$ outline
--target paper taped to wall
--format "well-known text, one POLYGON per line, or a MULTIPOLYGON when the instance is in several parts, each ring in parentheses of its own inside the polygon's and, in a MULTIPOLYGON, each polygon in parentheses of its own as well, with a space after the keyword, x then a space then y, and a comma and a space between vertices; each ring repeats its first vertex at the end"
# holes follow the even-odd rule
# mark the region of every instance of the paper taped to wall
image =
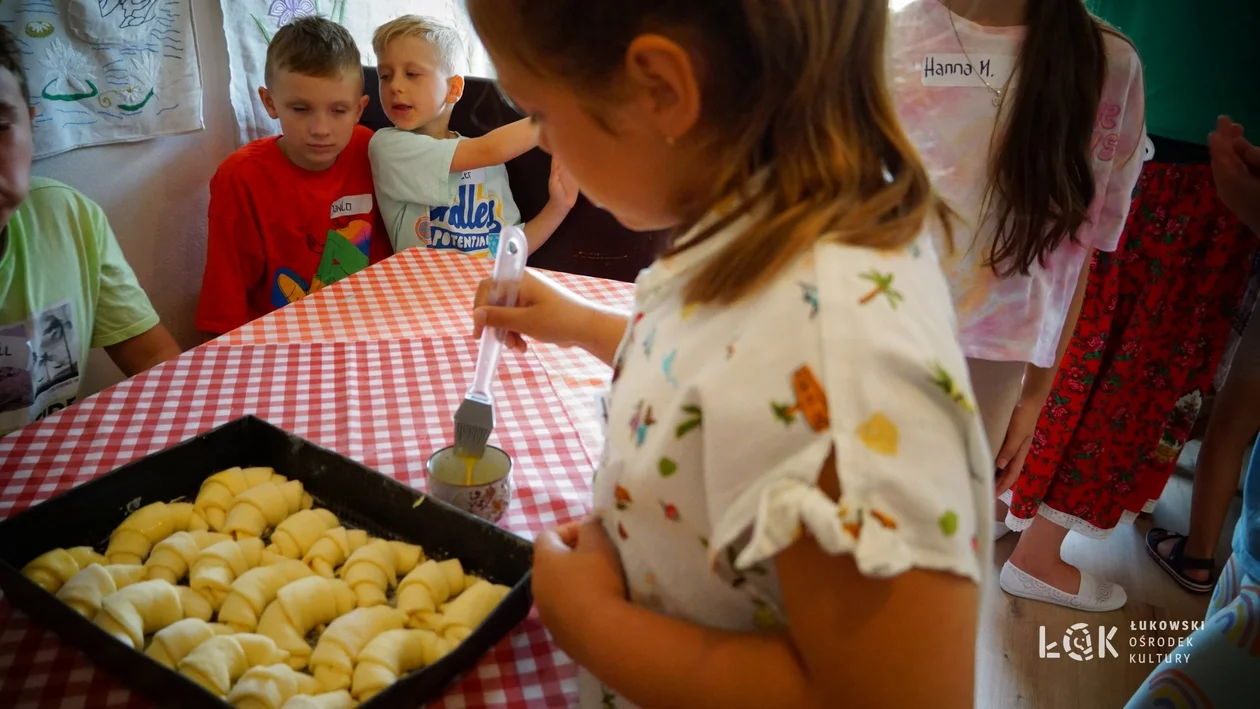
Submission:
POLYGON ((27 0, 0 4, 0 22, 18 40, 28 81, 31 105, 35 109, 34 138, 35 158, 44 157, 85 146, 132 141, 202 129, 202 89, 189 0, 27 0))

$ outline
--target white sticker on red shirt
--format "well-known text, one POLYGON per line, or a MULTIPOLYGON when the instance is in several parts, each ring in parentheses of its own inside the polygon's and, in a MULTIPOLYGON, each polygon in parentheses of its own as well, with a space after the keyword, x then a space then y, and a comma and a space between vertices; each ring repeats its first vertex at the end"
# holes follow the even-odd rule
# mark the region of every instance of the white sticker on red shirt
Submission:
POLYGON ((360 194, 362 195, 345 196, 333 202, 330 213, 330 219, 348 216, 370 214, 374 204, 372 194, 360 194))

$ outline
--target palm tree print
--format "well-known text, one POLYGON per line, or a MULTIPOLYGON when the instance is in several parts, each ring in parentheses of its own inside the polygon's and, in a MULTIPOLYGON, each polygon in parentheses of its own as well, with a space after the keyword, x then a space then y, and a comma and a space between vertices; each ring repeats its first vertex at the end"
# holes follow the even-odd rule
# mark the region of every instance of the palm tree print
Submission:
POLYGON ((958 386, 954 377, 938 362, 933 362, 932 367, 933 372, 932 381, 933 385, 940 389, 954 402, 970 413, 975 413, 975 408, 966 395, 958 386))
POLYGON ((65 349, 66 359, 72 376, 78 376, 77 364, 70 349, 67 334, 73 327, 71 321, 61 318, 54 314, 46 314, 44 318, 45 330, 43 335, 54 341, 61 341, 65 349))
POLYGON ((882 273, 873 269, 860 275, 860 278, 872 282, 875 286, 859 300, 860 305, 869 303, 882 294, 887 298, 890 306, 895 310, 904 299, 903 295, 892 287, 895 279, 895 273, 882 273))
POLYGON ((49 365, 54 361, 52 355, 47 352, 42 352, 37 359, 37 366, 44 366, 45 377, 45 381, 51 381, 52 377, 49 365))

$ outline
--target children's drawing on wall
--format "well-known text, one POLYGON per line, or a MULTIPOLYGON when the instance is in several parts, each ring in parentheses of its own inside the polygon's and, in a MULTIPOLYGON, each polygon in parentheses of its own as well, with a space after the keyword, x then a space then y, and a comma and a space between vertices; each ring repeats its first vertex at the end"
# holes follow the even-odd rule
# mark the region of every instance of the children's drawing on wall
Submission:
POLYGON ((34 139, 36 158, 91 145, 132 141, 202 129, 202 90, 189 0, 26 0, 22 2, 0 2, 0 21, 17 39, 22 48, 32 104, 36 111, 34 139))
POLYGON ((489 76, 489 59, 477 40, 461 0, 221 0, 229 56, 231 101, 237 117, 241 145, 279 131, 278 123, 269 118, 257 96, 257 88, 263 84, 266 49, 278 29, 298 18, 315 15, 328 18, 346 27, 355 39, 365 66, 374 66, 376 62, 370 40, 375 29, 386 22, 404 14, 421 14, 442 19, 453 24, 461 31, 468 49, 472 75, 489 76))

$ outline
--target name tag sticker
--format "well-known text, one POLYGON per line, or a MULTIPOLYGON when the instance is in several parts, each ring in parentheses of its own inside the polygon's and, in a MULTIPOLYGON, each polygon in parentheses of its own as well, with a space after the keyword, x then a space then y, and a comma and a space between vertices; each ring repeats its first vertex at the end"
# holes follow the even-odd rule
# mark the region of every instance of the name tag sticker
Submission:
POLYGON ((922 85, 929 87, 985 87, 985 80, 994 89, 1001 89, 1014 70, 1016 57, 1008 55, 994 55, 974 54, 968 59, 966 54, 929 54, 925 56, 920 67, 922 74, 922 85))
POLYGON ((470 184, 481 184, 485 182, 485 168, 479 168, 472 170, 464 171, 459 174, 459 184, 463 185, 470 184))
POLYGON ((364 194, 360 195, 346 196, 337 200, 332 204, 330 218, 334 219, 339 217, 356 215, 369 214, 373 208, 373 195, 369 194, 364 194))

